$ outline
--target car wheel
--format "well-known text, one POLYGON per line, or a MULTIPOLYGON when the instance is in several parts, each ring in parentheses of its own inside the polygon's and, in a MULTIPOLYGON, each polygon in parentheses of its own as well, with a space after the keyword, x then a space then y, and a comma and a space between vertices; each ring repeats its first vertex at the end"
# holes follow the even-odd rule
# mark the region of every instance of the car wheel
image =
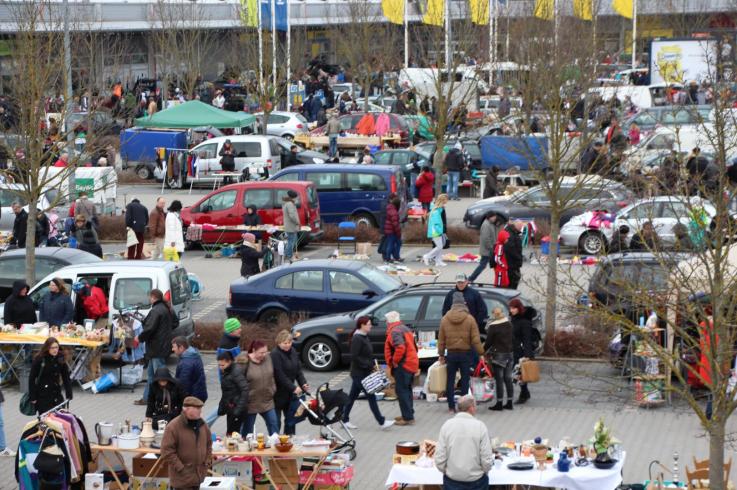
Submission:
POLYGON ((334 369, 338 365, 340 357, 338 347, 334 341, 326 337, 315 337, 307 342, 304 347, 302 353, 304 363, 310 370, 317 371, 328 371, 334 369))
POLYGON ((589 231, 583 234, 579 240, 579 250, 588 255, 597 255, 603 252, 605 247, 605 240, 601 233, 589 231))
POLYGON ((352 217, 352 221, 355 223, 358 228, 363 227, 372 227, 376 228, 378 226, 375 222, 374 218, 371 214, 367 213, 357 213, 352 217))
POLYGON ((287 319, 287 314, 284 310, 277 308, 268 308, 259 315, 258 321, 263 323, 278 324, 283 320, 287 319))
POLYGON ((294 135, 290 134, 286 134, 282 135, 283 138, 291 142, 292 141, 294 140, 294 135))
POLYGON ((153 173, 152 172, 147 166, 143 165, 140 165, 136 167, 135 172, 136 174, 140 179, 147 180, 153 177, 153 173))

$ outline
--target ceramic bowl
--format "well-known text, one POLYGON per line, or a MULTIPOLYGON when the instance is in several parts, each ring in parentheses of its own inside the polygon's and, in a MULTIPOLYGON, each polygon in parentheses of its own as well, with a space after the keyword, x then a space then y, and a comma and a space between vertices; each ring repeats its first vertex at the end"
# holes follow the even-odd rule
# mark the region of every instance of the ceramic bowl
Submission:
POLYGON ((284 453, 288 452, 292 449, 293 445, 292 443, 288 443, 284 444, 280 443, 276 443, 274 447, 280 452, 284 452, 284 453))

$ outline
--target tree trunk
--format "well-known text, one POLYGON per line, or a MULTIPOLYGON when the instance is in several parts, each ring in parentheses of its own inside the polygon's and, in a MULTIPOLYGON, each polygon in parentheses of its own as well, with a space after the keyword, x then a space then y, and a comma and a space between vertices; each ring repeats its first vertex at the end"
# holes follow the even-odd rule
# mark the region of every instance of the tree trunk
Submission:
POLYGON ((709 488, 712 490, 726 490, 724 479, 724 459, 725 437, 725 418, 726 410, 718 410, 717 407, 718 402, 715 396, 714 415, 709 425, 709 481, 710 479, 709 488))
POLYGON ((551 210, 550 236, 546 288, 545 325, 546 339, 551 343, 554 339, 556 324, 557 286, 557 274, 558 246, 560 213, 558 206, 554 205, 551 210))
POLYGON ((36 220, 36 209, 39 198, 34 196, 29 203, 29 209, 27 222, 26 239, 25 277, 28 284, 32 286, 36 283, 35 271, 35 249, 36 245, 35 240, 36 220))
POLYGON ((268 120, 270 115, 271 111, 267 111, 266 108, 269 103, 266 97, 262 97, 262 104, 263 118, 261 127, 261 131, 262 135, 267 135, 268 120))
POLYGON ((443 143, 441 140, 437 140, 437 145, 436 150, 433 157, 433 167, 435 171, 435 181, 434 179, 435 195, 436 197, 442 193, 442 180, 444 163, 444 159, 445 155, 443 149, 443 143))

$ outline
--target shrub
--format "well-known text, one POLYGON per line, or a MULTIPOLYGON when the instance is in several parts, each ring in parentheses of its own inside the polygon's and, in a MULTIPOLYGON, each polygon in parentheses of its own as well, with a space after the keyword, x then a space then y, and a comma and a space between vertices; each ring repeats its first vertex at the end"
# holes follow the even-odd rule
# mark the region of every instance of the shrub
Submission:
POLYGON ((117 173, 117 182, 119 185, 128 184, 142 184, 154 182, 153 180, 148 179, 142 179, 137 175, 133 169, 128 169, 117 173))
POLYGON ((115 241, 126 241, 126 236, 125 215, 106 215, 104 216, 99 216, 99 227, 97 231, 100 240, 115 241))
MULTIPOLYGON (((253 340, 260 340, 265 342, 270 350, 274 348, 276 335, 282 330, 291 330, 292 326, 298 322, 306 319, 306 315, 294 315, 291 319, 282 321, 277 324, 267 324, 255 322, 247 322, 241 321, 242 329, 240 346, 243 351, 247 350, 253 340)), ((194 336, 192 340, 192 345, 196 348, 202 350, 216 350, 223 334, 223 326, 222 322, 196 322, 194 336)))

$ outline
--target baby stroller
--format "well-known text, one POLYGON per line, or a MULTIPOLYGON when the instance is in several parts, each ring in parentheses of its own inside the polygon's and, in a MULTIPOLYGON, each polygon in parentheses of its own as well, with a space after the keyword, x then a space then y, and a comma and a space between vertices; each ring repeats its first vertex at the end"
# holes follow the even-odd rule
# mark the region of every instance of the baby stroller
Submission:
POLYGON ((356 443, 353 435, 345 425, 342 420, 345 407, 349 400, 348 395, 342 389, 331 390, 327 382, 318 387, 314 396, 307 394, 307 399, 300 399, 300 403, 303 408, 303 413, 312 425, 321 426, 320 435, 327 439, 333 440, 337 445, 332 449, 331 453, 339 453, 348 452, 352 461, 356 456, 355 447, 356 443), (338 428, 333 428, 333 424, 339 424, 338 428), (341 432, 347 436, 342 435, 341 432))

